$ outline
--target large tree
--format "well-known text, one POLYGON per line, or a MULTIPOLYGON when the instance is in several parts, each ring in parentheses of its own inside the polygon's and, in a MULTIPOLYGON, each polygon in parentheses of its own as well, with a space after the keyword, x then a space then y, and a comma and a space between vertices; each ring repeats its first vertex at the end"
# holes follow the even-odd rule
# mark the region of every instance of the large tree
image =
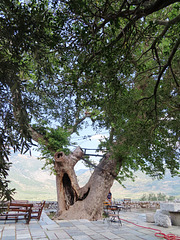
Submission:
POLYGON ((82 189, 78 185, 73 168, 83 154, 79 148, 72 154, 66 156, 61 152, 55 154, 55 167, 57 174, 57 186, 60 218, 83 218, 96 219, 101 216, 103 199, 105 199, 114 179, 122 181, 124 177, 132 176, 133 171, 140 169, 153 177, 162 178, 168 168, 173 176, 178 173, 179 167, 179 83, 179 47, 180 43, 179 32, 180 27, 179 20, 179 4, 174 1, 112 1, 64 1, 68 4, 69 20, 66 25, 66 31, 70 34, 66 35, 66 66, 62 71, 62 79, 69 87, 69 91, 77 109, 75 119, 80 121, 86 117, 90 117, 95 128, 102 127, 110 129, 110 135, 106 142, 101 144, 102 149, 105 149, 107 153, 95 169, 88 183, 82 189))
MULTIPOLYGON (((32 6, 13 3, 20 12, 9 10, 16 18, 21 19, 21 14, 26 12, 31 21, 33 9, 41 27, 34 24, 32 29, 28 26, 31 22, 27 19, 27 25, 22 29, 22 33, 27 32, 23 29, 29 29, 29 33, 37 32, 27 42, 25 37, 20 38, 23 44, 34 42, 36 51, 32 51, 29 45, 20 55, 24 61, 24 55, 28 57, 29 62, 25 66, 29 68, 22 70, 21 65, 15 68, 21 86, 23 86, 21 71, 26 73, 25 88, 26 92, 25 96, 32 97, 38 104, 30 108, 25 104, 26 114, 32 116, 33 120, 43 119, 48 116, 55 117, 57 129, 47 128, 43 126, 30 126, 30 118, 27 125, 18 123, 17 113, 22 116, 21 112, 23 104, 20 102, 14 112, 13 119, 20 129, 25 128, 33 139, 40 142, 43 155, 52 163, 52 156, 55 152, 55 166, 60 218, 79 218, 98 219, 101 215, 102 205, 115 178, 121 182, 126 177, 131 177, 134 171, 139 169, 154 177, 162 178, 168 168, 173 176, 178 174, 179 168, 179 109, 179 67, 180 56, 179 49, 180 41, 179 34, 180 26, 179 5, 178 1, 143 0, 137 1, 74 1, 52 1, 49 5, 44 2, 39 5, 34 1, 32 6), (89 181, 84 187, 80 188, 74 171, 75 164, 84 157, 83 151, 79 148, 69 155, 62 153, 63 147, 68 145, 68 136, 82 127, 84 122, 87 118, 91 119, 93 125, 96 129, 105 128, 109 130, 109 137, 100 147, 106 153, 95 169, 89 181), (50 16, 46 18, 41 21, 41 16, 50 16), (46 66, 50 66, 50 71, 46 71, 46 66)), ((27 99, 21 94, 21 99, 27 99)), ((14 35, 18 35, 15 30, 14 35)))
POLYGON ((56 67, 60 65, 58 58, 55 57, 56 52, 50 51, 57 45, 56 38, 61 45, 61 36, 57 36, 53 29, 61 29, 63 18, 60 22, 56 21, 56 24, 53 20, 53 12, 49 10, 48 1, 43 1, 39 4, 35 1, 30 1, 26 4, 21 1, 3 1, 0 2, 0 200, 8 200, 11 196, 12 190, 8 188, 7 174, 10 166, 9 157, 12 151, 18 151, 25 152, 29 150, 32 145, 32 139, 29 127, 32 120, 36 121, 37 118, 44 119, 44 115, 50 114, 53 119, 53 112, 56 107, 56 102, 59 106, 58 97, 52 108, 52 102, 56 95, 55 87, 56 75, 57 74, 56 67))

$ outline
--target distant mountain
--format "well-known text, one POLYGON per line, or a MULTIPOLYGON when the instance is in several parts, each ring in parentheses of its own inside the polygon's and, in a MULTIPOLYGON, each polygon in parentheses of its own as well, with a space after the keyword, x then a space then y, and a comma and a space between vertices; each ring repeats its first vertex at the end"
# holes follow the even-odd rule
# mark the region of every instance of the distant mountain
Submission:
POLYGON ((127 180, 124 184, 126 188, 124 189, 119 183, 115 182, 112 188, 112 192, 114 193, 114 198, 120 198, 129 197, 133 199, 138 199, 144 194, 154 193, 156 194, 160 192, 165 194, 169 196, 175 196, 176 198, 180 198, 180 177, 176 177, 172 178, 170 174, 171 173, 166 173, 166 174, 163 180, 154 180, 151 178, 142 173, 143 172, 138 171, 136 174, 137 178, 136 176, 135 182, 130 181, 132 180, 127 180))
POLYGON ((55 177, 54 175, 50 175, 50 172, 41 169, 43 166, 43 162, 42 162, 35 157, 30 156, 28 155, 14 154, 11 158, 12 163, 13 163, 8 177, 11 182, 10 186, 13 188, 16 188, 16 192, 15 197, 17 199, 40 200, 46 199, 47 200, 56 200, 56 188, 55 177))
MULTIPOLYGON (((26 155, 17 154, 13 154, 11 160, 13 163, 8 179, 11 181, 10 186, 16 189, 15 199, 41 200, 47 200, 51 201, 56 200, 56 189, 55 176, 50 174, 50 172, 41 169, 43 165, 43 163, 35 157, 33 157, 26 155)), ((157 180, 153 180, 149 177, 140 172, 136 172, 137 177, 134 183, 130 180, 124 182, 125 188, 124 188, 117 182, 114 183, 112 189, 113 198, 118 199, 122 199, 128 197, 135 200, 140 198, 144 193, 157 193, 161 192, 169 196, 173 195, 180 199, 180 178, 178 177, 171 178, 170 174, 168 172, 164 179, 159 181, 157 180)), ((92 173, 89 169, 81 169, 76 171, 78 179, 79 185, 82 186, 87 182, 92 173)))
MULTIPOLYGON (((142 172, 138 171, 136 174, 135 182, 133 182, 130 179, 124 182, 125 188, 116 181, 114 183, 111 189, 112 194, 114 199, 132 198, 130 199, 138 200, 144 194, 154 193, 156 194, 160 192, 165 194, 169 196, 175 196, 176 198, 180 198, 180 178, 176 177, 172 178, 169 173, 166 174, 163 180, 154 180, 142 173, 142 172)), ((85 172, 79 178, 79 185, 82 186, 86 183, 89 178, 91 174, 90 170, 85 172)))
POLYGON ((77 170, 76 173, 77 176, 80 176, 89 170, 85 169, 79 169, 81 170, 77 170))

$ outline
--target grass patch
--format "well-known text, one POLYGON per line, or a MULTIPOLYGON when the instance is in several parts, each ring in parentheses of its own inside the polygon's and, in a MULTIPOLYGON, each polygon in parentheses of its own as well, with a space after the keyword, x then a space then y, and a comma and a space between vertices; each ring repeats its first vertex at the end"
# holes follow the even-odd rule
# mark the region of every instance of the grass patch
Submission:
POLYGON ((57 212, 50 212, 50 214, 48 214, 48 217, 52 220, 53 220, 56 213, 57 212))

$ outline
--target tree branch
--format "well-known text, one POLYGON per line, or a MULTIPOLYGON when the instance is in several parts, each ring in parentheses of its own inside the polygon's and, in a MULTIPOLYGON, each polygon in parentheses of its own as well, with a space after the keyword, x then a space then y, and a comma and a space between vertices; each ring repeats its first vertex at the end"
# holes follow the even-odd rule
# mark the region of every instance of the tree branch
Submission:
POLYGON ((43 135, 39 133, 34 129, 33 129, 30 125, 29 130, 31 134, 32 139, 36 142, 38 143, 40 140, 44 141, 45 145, 47 146, 48 145, 48 141, 46 139, 45 141, 44 135, 43 135))
POLYGON ((178 83, 174 72, 171 65, 170 64, 170 69, 175 82, 178 88, 179 87, 180 87, 179 83, 178 83))
MULTIPOLYGON (((158 11, 178 1, 176 0, 165 0, 167 1, 157 0, 157 1, 153 3, 148 5, 145 0, 138 3, 136 9, 132 10, 126 10, 122 11, 122 10, 124 6, 127 1, 124 0, 124 1, 120 7, 120 8, 115 14, 111 14, 107 16, 103 22, 98 26, 94 32, 95 33, 97 33, 100 29, 104 27, 106 23, 107 23, 111 20, 114 20, 121 17, 124 18, 129 18, 134 15, 134 16, 133 20, 136 21, 140 18, 151 14, 154 12, 158 11), (144 4, 141 3, 145 2, 144 3, 144 4)), ((178 21, 178 19, 176 20, 174 19, 175 22, 174 23, 178 21)), ((173 25, 173 21, 172 19, 172 23, 173 25)))
POLYGON ((180 45, 180 38, 179 38, 174 46, 174 48, 172 50, 167 62, 163 67, 158 76, 158 77, 154 90, 154 96, 156 96, 158 86, 162 76, 168 66, 170 66, 173 58, 177 50, 179 45, 180 45))
POLYGON ((158 0, 149 5, 147 3, 147 7, 146 7, 143 9, 139 9, 136 14, 140 16, 138 17, 141 17, 149 15, 162 9, 176 2, 180 2, 176 0, 158 0))
MULTIPOLYGON (((118 11, 116 14, 110 15, 104 20, 104 22, 99 25, 93 33, 97 33, 101 28, 105 26, 105 24, 109 22, 110 20, 119 18, 120 17, 124 17, 129 15, 130 16, 128 17, 133 16, 119 34, 116 38, 116 39, 109 43, 106 47, 107 48, 109 48, 115 45, 128 31, 131 27, 131 26, 135 24, 135 22, 141 18, 149 15, 174 3, 178 1, 176 0, 168 0, 164 1, 160 0, 157 0, 157 1, 150 5, 149 5, 143 9, 144 8, 139 8, 139 6, 134 10, 132 10, 118 11)), ((102 50, 99 50, 91 56, 90 57, 85 63, 86 64, 90 63, 94 58, 95 57, 102 53, 102 50)), ((168 29, 171 26, 169 25, 168 25, 159 37, 162 37, 168 29)), ((153 44, 152 43, 152 47, 155 46, 155 45, 159 38, 156 38, 153 44)), ((179 19, 175 19, 177 20, 172 20, 172 23, 176 21, 179 19)))
POLYGON ((180 20, 180 15, 179 15, 173 19, 169 21, 156 20, 156 23, 160 25, 168 26, 178 23, 180 20))
POLYGON ((86 118, 91 116, 89 112, 85 112, 85 115, 81 118, 76 118, 75 124, 71 127, 73 128, 68 129, 68 132, 72 134, 72 133, 76 132, 77 128, 78 125, 86 119, 86 118))
POLYGON ((160 39, 165 35, 170 26, 168 26, 170 25, 166 26, 158 37, 156 37, 151 46, 151 49, 154 49, 156 44, 158 41, 160 39))
MULTIPOLYGON (((138 103, 142 101, 143 100, 147 100, 152 98, 153 96, 155 99, 155 111, 157 116, 157 91, 161 78, 163 74, 169 65, 170 69, 171 67, 171 63, 174 56, 177 50, 179 45, 180 45, 180 38, 179 38, 174 46, 174 48, 173 48, 166 64, 164 65, 159 74, 158 77, 154 90, 154 94, 149 97, 145 97, 140 99, 139 101, 138 99, 138 103)), ((178 82, 176 80, 172 71, 171 69, 171 71, 172 73, 175 81, 177 85, 178 86, 179 86, 178 82)))

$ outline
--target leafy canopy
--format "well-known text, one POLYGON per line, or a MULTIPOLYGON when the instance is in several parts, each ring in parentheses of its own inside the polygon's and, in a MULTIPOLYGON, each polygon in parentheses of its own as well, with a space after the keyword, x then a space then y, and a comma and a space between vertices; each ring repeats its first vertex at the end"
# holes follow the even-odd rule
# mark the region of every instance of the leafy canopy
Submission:
POLYGON ((129 169, 135 170, 140 169, 148 174, 160 177, 164 175, 166 169, 170 169, 172 175, 177 174, 179 169, 179 127, 180 123, 179 88, 179 71, 180 56, 179 47, 180 43, 179 32, 180 28, 179 1, 142 0, 108 1, 103 0, 97 1, 88 0, 36 1, 23 2, 16 0, 3 1, 0 4, 0 104, 1 108, 0 117, 0 149, 2 166, 8 170, 8 159, 11 147, 15 150, 27 151, 32 144, 31 140, 33 136, 29 125, 42 119, 48 122, 47 129, 44 133, 49 140, 53 136, 50 148, 54 145, 58 149, 62 147, 56 142, 61 133, 61 129, 74 129, 70 132, 77 131, 82 126, 82 119, 90 117, 95 128, 107 128, 110 132, 110 137, 101 147, 113 151, 114 157, 122 156, 123 161, 123 167, 119 177, 123 173, 128 176, 132 174, 129 169), (56 130, 52 130, 52 124, 55 119, 59 127, 57 130, 60 134, 56 136, 56 130))
POLYGON ((43 169, 47 168, 45 167, 50 167, 51 171, 54 172, 54 155, 56 152, 60 152, 63 151, 67 156, 70 152, 70 151, 68 147, 71 145, 70 140, 70 134, 67 130, 60 127, 55 128, 45 127, 42 125, 40 128, 38 123, 38 125, 36 125, 34 123, 33 128, 35 130, 42 133, 43 131, 43 135, 44 139, 39 140, 39 144, 38 151, 42 152, 41 153, 41 157, 38 158, 41 160, 45 160, 45 163, 43 169))
POLYGON ((179 169, 179 113, 179 70, 178 66, 180 57, 179 47, 180 43, 179 32, 180 28, 179 3, 175 1, 130 1, 62 1, 66 4, 69 17, 66 23, 66 31, 70 34, 66 34, 66 45, 67 49, 64 53, 71 57, 67 59, 61 76, 66 84, 75 90, 76 98, 72 97, 77 107, 77 114, 82 118, 82 109, 87 109, 91 114, 91 118, 94 123, 95 127, 103 127, 110 130, 110 138, 101 146, 112 150, 115 157, 121 156, 124 160, 122 170, 119 177, 124 173, 130 176, 129 169, 135 170, 140 169, 153 176, 163 177, 166 169, 170 170, 172 175, 177 174, 179 169))
MULTIPOLYGON (((9 156, 12 150, 24 152, 28 151, 32 145, 32 137, 29 129, 29 125, 32 119, 43 118, 49 114, 53 119, 53 113, 55 106, 53 99, 56 94, 54 81, 56 81, 57 67, 59 68, 59 60, 55 55, 56 53, 51 51, 52 47, 57 43, 55 40, 57 36, 51 29, 56 28, 61 29, 61 22, 54 21, 53 13, 48 6, 48 1, 43 1, 39 4, 35 1, 31 1, 27 3, 22 3, 22 1, 6 1, 4 0, 0 2, 0 110, 0 166, 2 167, 0 171, 0 180, 2 192, 1 196, 4 196, 4 190, 7 194, 5 199, 9 199, 8 181, 6 179, 9 167, 9 156)), ((61 37, 58 37, 58 43, 60 44, 61 37)), ((57 103, 59 106, 58 98, 57 103)))

